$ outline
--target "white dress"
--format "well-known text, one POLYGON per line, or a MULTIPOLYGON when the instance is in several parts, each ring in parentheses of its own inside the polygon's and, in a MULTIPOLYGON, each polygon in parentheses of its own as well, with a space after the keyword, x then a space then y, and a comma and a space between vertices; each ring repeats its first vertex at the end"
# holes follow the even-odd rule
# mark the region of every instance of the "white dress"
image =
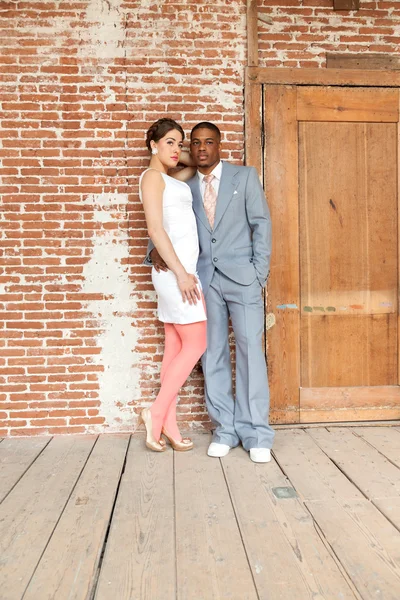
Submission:
MULTIPOLYGON (((165 184, 163 195, 163 226, 170 239, 176 253, 179 259, 187 272, 196 275, 200 292, 201 284, 196 271, 199 249, 196 221, 192 206, 192 194, 189 186, 185 183, 160 172, 165 184)), ((179 289, 175 275, 171 270, 157 272, 153 266, 152 271, 152 281, 158 297, 158 319, 163 322, 178 324, 186 324, 203 321, 207 319, 202 300, 190 305, 188 301, 183 302, 181 293, 179 289)), ((142 201, 141 188, 142 177, 148 169, 142 173, 139 182, 139 196, 142 201)))

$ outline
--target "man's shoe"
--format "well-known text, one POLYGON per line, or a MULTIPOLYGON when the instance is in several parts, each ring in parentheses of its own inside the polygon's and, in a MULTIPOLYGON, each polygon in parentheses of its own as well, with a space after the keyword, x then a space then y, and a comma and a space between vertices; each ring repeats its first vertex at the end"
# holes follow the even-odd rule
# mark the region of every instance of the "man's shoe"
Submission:
POLYGON ((220 458, 226 456, 229 452, 231 448, 229 445, 213 442, 209 445, 209 447, 207 453, 209 457, 215 457, 220 458))
POLYGON ((271 458, 271 456, 270 449, 266 448, 251 448, 250 451, 250 457, 253 462, 258 463, 265 463, 270 462, 271 458))

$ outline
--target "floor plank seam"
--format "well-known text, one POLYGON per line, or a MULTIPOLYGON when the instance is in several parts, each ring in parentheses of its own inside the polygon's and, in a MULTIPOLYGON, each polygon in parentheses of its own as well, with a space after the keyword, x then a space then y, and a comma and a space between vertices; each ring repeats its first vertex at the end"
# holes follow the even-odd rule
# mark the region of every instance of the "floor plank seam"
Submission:
MULTIPOLYGON (((275 461, 279 469, 285 478, 289 480, 289 478, 283 467, 279 462, 278 458, 274 450, 272 448, 271 451, 271 455, 272 457, 275 461)), ((296 491, 297 493, 297 490, 296 491)))
POLYGON ((364 600, 350 576, 345 567, 341 562, 339 557, 332 546, 329 542, 320 526, 309 508, 305 502, 302 502, 303 506, 309 514, 312 520, 314 528, 321 541, 336 564, 346 582, 357 600, 364 600))
POLYGON ((400 470, 400 464, 398 464, 385 454, 378 448, 372 444, 369 440, 367 440, 356 432, 352 431, 352 434, 356 437, 360 439, 372 448, 376 450, 379 454, 395 467, 400 470))
POLYGON ((58 517, 46 543, 33 571, 31 576, 21 597, 21 600, 23 600, 25 596, 34 577, 40 563, 46 551, 54 533, 61 519, 73 493, 88 462, 98 441, 101 438, 98 435, 82 467, 70 492, 58 517))
POLYGON ((116 487, 115 494, 103 542, 102 546, 99 553, 99 558, 97 567, 94 575, 92 584, 92 588, 88 596, 88 600, 94 600, 97 590, 101 569, 103 563, 108 540, 112 522, 119 494, 119 492, 126 466, 128 455, 129 450, 133 434, 129 436, 129 441, 127 445, 125 454, 118 483, 116 487))
MULTIPOLYGON (((383 517, 398 531, 400 532, 399 526, 390 519, 382 510, 376 503, 373 498, 368 496, 364 491, 345 471, 335 460, 328 455, 312 436, 311 436, 314 441, 318 447, 325 455, 335 466, 347 479, 363 496, 379 513, 383 517)), ((374 446, 371 447, 375 448, 374 446)))
POLYGON ((370 501, 371 503, 388 522, 400 533, 400 526, 391 520, 389 516, 388 516, 384 513, 382 511, 376 503, 374 499, 371 499, 370 501))
POLYGON ((50 437, 48 442, 39 452, 26 468, 18 479, 14 484, 8 491, 3 498, 0 499, 0 504, 5 500, 20 481, 35 462, 37 460, 53 438, 53 437, 54 436, 50 437))
POLYGON ((321 451, 326 457, 346 478, 363 496, 367 501, 371 502, 371 498, 369 498, 365 492, 359 487, 336 461, 326 453, 322 447, 317 442, 314 437, 310 436, 313 441, 321 451))
POLYGON ((295 485, 292 482, 289 476, 286 472, 284 468, 280 463, 278 458, 274 451, 272 449, 271 454, 281 472, 291 486, 295 491, 297 496, 301 502, 304 502, 305 500, 304 496, 301 494, 300 490, 296 489, 295 485))
POLYGON ((226 474, 224 467, 223 461, 220 459, 218 459, 221 465, 223 475, 232 507, 232 508, 240 537, 246 558, 251 575, 253 582, 255 592, 258 600, 262 600, 260 597, 256 583, 253 570, 244 540, 237 512, 226 474))

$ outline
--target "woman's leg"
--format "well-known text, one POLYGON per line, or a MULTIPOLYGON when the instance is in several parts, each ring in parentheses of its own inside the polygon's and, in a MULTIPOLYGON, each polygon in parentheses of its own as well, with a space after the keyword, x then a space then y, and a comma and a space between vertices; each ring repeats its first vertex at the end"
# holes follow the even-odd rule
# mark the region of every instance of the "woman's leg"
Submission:
MULTIPOLYGON (((165 323, 165 345, 160 377, 162 385, 166 373, 171 362, 179 353, 182 346, 181 339, 173 324, 169 323, 165 323)), ((166 416, 164 423, 166 429, 175 440, 180 441, 181 437, 177 424, 176 413, 177 395, 171 403, 166 416)))
MULTIPOLYGON (((172 401, 165 417, 163 425, 165 429, 170 435, 174 440, 181 441, 182 437, 178 426, 176 414, 177 402, 177 397, 175 397, 173 403, 172 401)), ((165 354, 164 357, 161 370, 161 383, 163 382, 164 376, 170 362, 170 360, 165 360, 165 354)), ((205 312, 206 312, 206 307, 204 295, 202 293, 202 301, 205 312)), ((171 353, 169 355, 172 359, 171 353)))
POLYGON ((153 425, 153 434, 155 439, 159 439, 161 433, 161 429, 170 406, 176 397, 177 393, 188 377, 197 361, 204 352, 206 348, 207 339, 206 334, 206 321, 184 325, 173 325, 181 341, 181 350, 169 364, 163 376, 163 380, 160 391, 156 399, 151 408, 151 412, 153 425))

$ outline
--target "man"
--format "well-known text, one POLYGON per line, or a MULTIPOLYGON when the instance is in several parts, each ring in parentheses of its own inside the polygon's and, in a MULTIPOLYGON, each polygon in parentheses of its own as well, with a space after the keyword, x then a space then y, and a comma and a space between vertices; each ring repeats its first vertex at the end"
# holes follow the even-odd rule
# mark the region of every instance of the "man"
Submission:
MULTIPOLYGON (((241 442, 254 462, 269 462, 274 433, 268 423, 269 403, 269 392, 266 366, 262 345, 264 314, 262 295, 269 271, 271 244, 271 224, 269 211, 257 172, 254 168, 234 165, 220 160, 221 136, 218 127, 211 123, 203 122, 196 125, 191 132, 190 150, 198 172, 187 182, 193 193, 193 208, 196 215, 200 249, 198 269, 207 308, 207 349, 202 358, 207 409, 215 428, 213 440, 208 449, 208 456, 222 457, 241 442), (236 343, 236 400, 233 396, 228 330, 229 316, 232 322, 236 343)), ((151 261, 157 269, 167 267, 150 242, 149 246, 151 261)))

